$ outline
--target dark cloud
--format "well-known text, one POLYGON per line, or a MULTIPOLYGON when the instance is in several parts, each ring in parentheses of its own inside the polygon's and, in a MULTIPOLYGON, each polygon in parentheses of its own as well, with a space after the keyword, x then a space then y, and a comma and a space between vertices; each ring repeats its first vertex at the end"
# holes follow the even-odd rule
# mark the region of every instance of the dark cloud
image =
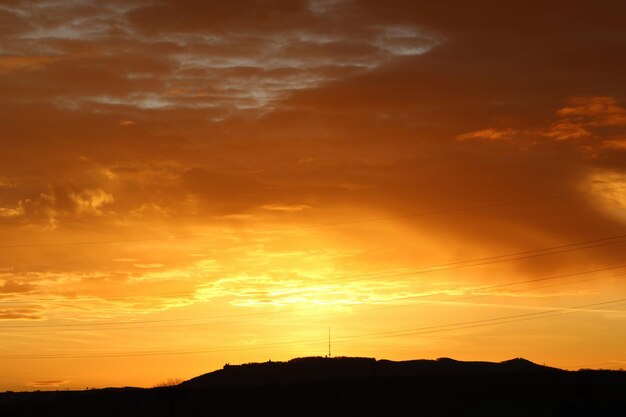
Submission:
POLYGON ((22 293, 31 291, 36 288, 30 284, 17 282, 12 280, 7 280, 0 288, 0 293, 22 293))
MULTIPOLYGON (((410 233, 426 233, 457 256, 470 249, 490 254, 503 246, 512 250, 599 237, 621 227, 623 221, 615 212, 622 202, 592 184, 622 185, 624 172, 624 84, 625 62, 624 7, 618 2, 499 3, 494 1, 440 5, 395 0, 390 2, 358 1, 161 2, 67 3, 53 9, 53 3, 14 2, 1 9, 2 19, 12 22, 0 39, 8 53, 0 58, 0 119, 4 151, 0 157, 0 177, 18 186, 0 186, 0 220, 11 227, 7 239, 26 227, 78 240, 87 229, 94 235, 175 234, 179 228, 226 226, 282 221, 298 225, 442 211, 541 197, 555 197, 544 202, 430 217, 409 217, 401 222, 410 233), (304 210, 268 210, 263 207, 308 207, 304 210)), ((619 256, 609 251, 591 256, 598 261, 619 256)), ((560 259, 552 265, 558 268, 572 259, 560 259)), ((137 264, 159 264, 151 258, 137 264)))
POLYGON ((41 381, 37 381, 29 382, 28 385, 35 388, 55 388, 69 383, 71 381, 65 380, 43 380, 41 381))
POLYGON ((0 309, 0 320, 39 320, 43 318, 40 309, 27 308, 21 307, 8 307, 2 306, 0 309))

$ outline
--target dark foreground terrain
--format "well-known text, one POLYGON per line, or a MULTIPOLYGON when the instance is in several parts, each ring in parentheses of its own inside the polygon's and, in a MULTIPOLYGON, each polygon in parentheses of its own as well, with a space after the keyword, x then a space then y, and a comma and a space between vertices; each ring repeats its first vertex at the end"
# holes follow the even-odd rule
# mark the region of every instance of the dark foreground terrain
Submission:
POLYGON ((234 366, 226 365, 223 369, 194 378, 177 386, 151 389, 129 388, 114 388, 97 390, 8 393, 0 394, 0 416, 251 416, 255 415, 324 416, 330 415, 503 416, 621 416, 626 414, 626 372, 584 370, 572 372, 542 366, 520 359, 498 363, 480 362, 462 362, 446 359, 397 362, 364 358, 300 358, 285 362, 272 362, 234 366))

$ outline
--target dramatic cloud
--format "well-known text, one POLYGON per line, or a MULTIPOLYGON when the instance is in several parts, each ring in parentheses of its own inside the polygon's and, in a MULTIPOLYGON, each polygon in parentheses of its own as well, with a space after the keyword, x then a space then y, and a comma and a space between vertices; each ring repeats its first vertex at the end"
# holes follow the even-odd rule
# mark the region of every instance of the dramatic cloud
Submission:
POLYGON ((586 154, 594 158, 599 158, 603 152, 605 157, 611 157, 620 156, 620 152, 623 148, 624 137, 626 133, 626 108, 620 106, 616 99, 609 97, 573 97, 568 100, 568 105, 556 111, 555 120, 545 127, 526 129, 502 128, 489 128, 457 135, 457 139, 462 141, 474 139, 515 141, 532 146, 540 145, 544 140, 569 141, 576 145, 586 154))

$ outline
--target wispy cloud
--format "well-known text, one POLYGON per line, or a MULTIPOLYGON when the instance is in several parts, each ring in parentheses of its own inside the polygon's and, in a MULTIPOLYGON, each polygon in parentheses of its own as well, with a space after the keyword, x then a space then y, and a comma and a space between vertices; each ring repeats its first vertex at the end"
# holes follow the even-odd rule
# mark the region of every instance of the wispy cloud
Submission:
POLYGON ((265 210, 274 211, 284 211, 289 212, 296 211, 300 211, 308 209, 311 209, 311 206, 304 204, 289 204, 274 203, 270 204, 267 204, 260 207, 265 210))
POLYGON ((35 381, 29 382, 28 383, 27 385, 35 388, 56 388, 69 383, 71 381, 67 380, 43 380, 39 381, 35 381))

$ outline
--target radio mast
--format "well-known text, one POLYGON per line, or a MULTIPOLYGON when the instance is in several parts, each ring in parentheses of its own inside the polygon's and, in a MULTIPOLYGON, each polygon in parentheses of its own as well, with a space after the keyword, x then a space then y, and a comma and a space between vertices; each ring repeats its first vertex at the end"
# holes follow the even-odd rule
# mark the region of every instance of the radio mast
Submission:
POLYGON ((331 336, 330 327, 328 327, 328 357, 331 357, 331 336))

